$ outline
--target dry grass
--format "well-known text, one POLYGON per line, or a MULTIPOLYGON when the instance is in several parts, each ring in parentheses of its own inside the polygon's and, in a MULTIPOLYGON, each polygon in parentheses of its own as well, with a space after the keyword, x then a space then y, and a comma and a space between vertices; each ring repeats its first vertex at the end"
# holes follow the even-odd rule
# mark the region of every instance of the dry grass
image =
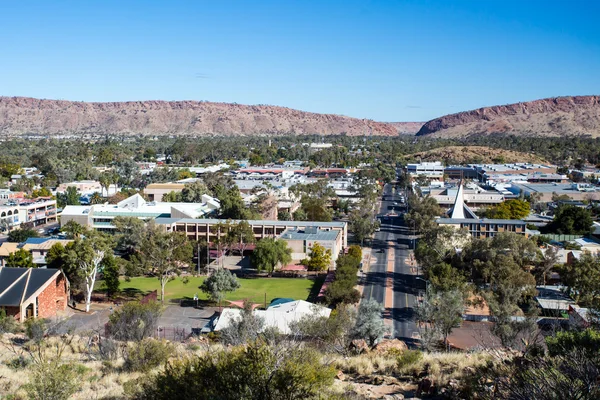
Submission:
MULTIPOLYGON (((355 376, 368 376, 379 375, 397 377, 409 377, 409 379, 425 371, 439 385, 443 385, 451 379, 461 378, 465 370, 485 363, 491 357, 485 353, 426 353, 416 362, 398 369, 397 359, 400 352, 392 351, 384 354, 372 353, 349 357, 328 354, 323 356, 323 362, 328 363, 347 374, 355 376)), ((62 362, 81 365, 81 369, 85 371, 81 380, 81 389, 71 398, 75 399, 88 400, 107 398, 121 398, 123 394, 123 386, 126 382, 139 378, 142 374, 123 370, 124 358, 109 362, 96 359, 88 353, 88 337, 74 337, 62 354, 62 362)), ((11 338, 23 336, 6 335, 0 339, 0 396, 13 395, 15 399, 25 399, 26 395, 23 386, 28 383, 28 372, 31 367, 13 368, 6 364, 16 358, 27 345, 21 346, 11 345, 11 338)), ((173 358, 180 358, 214 352, 224 348, 220 345, 201 343, 189 343, 185 344, 176 344, 173 358)), ((49 345, 60 343, 62 338, 54 337, 46 340, 49 345)), ((159 368, 151 372, 158 372, 159 368)))

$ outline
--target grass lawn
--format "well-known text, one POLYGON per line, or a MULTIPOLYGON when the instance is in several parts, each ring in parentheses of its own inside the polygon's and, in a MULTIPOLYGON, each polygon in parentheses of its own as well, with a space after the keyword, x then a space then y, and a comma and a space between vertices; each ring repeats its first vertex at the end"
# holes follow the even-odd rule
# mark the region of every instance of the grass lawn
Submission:
MULTIPOLYGON (((238 290, 225 296, 227 300, 241 300, 248 299, 256 303, 263 303, 266 295, 268 305, 273 299, 283 297, 298 300, 307 300, 315 281, 313 280, 298 278, 238 278, 241 286, 238 290)), ((167 283, 165 287, 165 300, 184 299, 192 299, 195 293, 201 300, 208 298, 199 288, 205 277, 189 277, 189 282, 185 285, 180 277, 167 283)), ((158 278, 142 277, 134 277, 128 282, 122 279, 120 290, 131 295, 143 295, 156 289, 160 299, 160 286, 158 278)), ((95 287, 102 288, 100 280, 95 287)), ((318 284, 322 280, 316 280, 318 284)))

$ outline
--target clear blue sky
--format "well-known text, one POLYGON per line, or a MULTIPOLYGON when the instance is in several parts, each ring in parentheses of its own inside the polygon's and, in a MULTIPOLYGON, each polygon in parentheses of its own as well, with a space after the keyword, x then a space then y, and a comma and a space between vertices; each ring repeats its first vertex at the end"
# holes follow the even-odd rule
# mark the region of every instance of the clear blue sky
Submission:
POLYGON ((384 121, 419 121, 479 107, 564 95, 600 94, 600 0, 522 0, 510 1, 474 0, 353 1, 299 0, 93 1, 1 1, 0 7, 0 95, 91 101, 160 100, 199 100, 278 105, 309 111, 340 114, 384 121))

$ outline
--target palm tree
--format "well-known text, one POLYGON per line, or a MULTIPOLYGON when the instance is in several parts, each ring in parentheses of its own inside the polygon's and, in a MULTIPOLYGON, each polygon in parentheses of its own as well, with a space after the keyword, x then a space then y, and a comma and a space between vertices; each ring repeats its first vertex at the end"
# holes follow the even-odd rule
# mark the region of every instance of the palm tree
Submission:
POLYGON ((99 192, 95 192, 91 195, 90 200, 90 204, 101 204, 103 201, 103 199, 99 192))

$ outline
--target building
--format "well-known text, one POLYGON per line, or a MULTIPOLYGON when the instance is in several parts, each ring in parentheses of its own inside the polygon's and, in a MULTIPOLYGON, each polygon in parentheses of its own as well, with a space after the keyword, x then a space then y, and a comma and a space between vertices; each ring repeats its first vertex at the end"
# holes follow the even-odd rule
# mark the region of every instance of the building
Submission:
POLYGON ((477 177, 477 172, 475 168, 471 166, 449 166, 444 168, 444 173, 449 180, 469 180, 471 179, 476 180, 478 176, 477 177))
POLYGON ((551 202, 554 195, 560 196, 565 195, 574 200, 587 200, 595 197, 600 200, 600 188, 594 185, 582 183, 540 183, 518 182, 513 182, 505 188, 516 195, 522 195, 526 197, 532 196, 539 196, 539 201, 546 202, 551 202))
POLYGON ((185 185, 184 183, 155 183, 147 185, 143 192, 147 197, 151 201, 162 201, 164 195, 173 192, 179 193, 184 189, 185 185))
POLYGON ((590 316, 589 309, 587 308, 580 307, 575 304, 570 304, 568 309, 569 321, 570 326, 580 329, 590 327, 590 316))
POLYGON ((25 193, 23 192, 15 192, 11 191, 8 189, 0 189, 0 204, 3 204, 11 200, 25 199, 25 193))
POLYGON ((234 179, 266 180, 289 179, 295 176, 305 176, 310 169, 307 167, 294 168, 276 167, 270 167, 265 166, 261 167, 256 167, 242 168, 231 172, 234 179))
POLYGON ((481 182, 488 184, 505 182, 522 181, 527 181, 530 176, 556 173, 556 167, 551 165, 536 164, 528 163, 508 163, 506 164, 469 164, 469 166, 475 168, 477 175, 477 179, 481 182))
POLYGON ((315 226, 311 226, 303 229, 295 228, 287 229, 280 235, 280 239, 287 241, 289 247, 292 251, 292 260, 297 261, 307 258, 314 244, 318 243, 326 249, 331 250, 332 258, 332 266, 343 248, 342 237, 342 232, 338 230, 324 230, 315 226))
POLYGON ((101 185, 98 181, 88 180, 83 180, 81 181, 76 181, 68 183, 63 183, 58 186, 56 190, 57 193, 64 193, 68 187, 74 187, 78 193, 83 194, 91 194, 96 192, 101 193, 105 192, 101 185))
POLYGON ((29 318, 49 318, 66 309, 69 298, 69 283, 64 274, 57 269, 23 268, 12 268, 0 267, 0 309, 4 310, 6 314, 12 316, 21 322, 29 318))
POLYGON ((9 230, 24 225, 29 227, 33 227, 50 223, 55 222, 57 218, 56 200, 49 198, 26 199, 16 198, 5 202, 0 207, 0 230, 9 230))
POLYGON ((45 266, 46 262, 45 257, 51 247, 58 242, 65 246, 73 240, 46 238, 29 238, 23 243, 17 243, 5 242, 0 245, 0 267, 5 267, 7 258, 13 253, 21 249, 28 251, 32 254, 34 264, 38 266, 45 266))
MULTIPOLYGON (((293 301, 279 302, 274 301, 266 310, 254 310, 253 313, 264 320, 264 325, 262 329, 273 328, 277 329, 281 334, 291 334, 290 325, 306 316, 317 315, 322 317, 329 318, 332 309, 301 300, 293 301)), ((220 331, 230 326, 232 322, 240 319, 243 309, 225 308, 221 314, 215 322, 214 331, 220 331)))
MULTIPOLYGON (((304 230, 315 227, 323 231, 339 231, 341 235, 341 249, 347 247, 347 239, 348 235, 346 222, 287 221, 263 220, 247 220, 254 232, 255 236, 258 240, 269 237, 274 238, 279 237, 287 230, 304 230)), ((216 226, 222 224, 227 221, 220 219, 201 219, 179 218, 156 218, 156 223, 163 226, 166 231, 184 232, 190 240, 198 240, 203 239, 210 243, 214 243, 220 233, 216 226)), ((240 222, 239 220, 230 220, 231 223, 236 224, 240 222)))
MULTIPOLYGON (((474 184, 469 184, 469 186, 463 189, 463 193, 464 203, 474 210, 497 205, 504 202, 505 198, 502 193, 494 190, 486 190, 474 184)), ((440 206, 445 209, 449 209, 453 207, 458 193, 459 187, 449 187, 445 188, 430 188, 422 189, 423 194, 428 194, 437 201, 440 206)))
POLYGON ((130 217, 136 217, 145 220, 160 218, 201 218, 209 216, 215 213, 220 207, 219 201, 207 195, 202 195, 202 203, 178 203, 147 201, 140 195, 136 194, 114 205, 110 204, 99 204, 88 206, 66 206, 61 215, 61 226, 72 220, 84 226, 90 227, 94 229, 111 231, 115 228, 112 224, 112 220, 117 216, 130 217))
POLYGON ((407 164, 406 171, 408 175, 414 179, 420 176, 422 176, 430 180, 437 181, 444 181, 444 168, 443 164, 439 160, 434 162, 430 162, 416 163, 407 164))
POLYGON ((464 189, 461 183, 459 187, 453 207, 449 213, 449 217, 436 219, 436 223, 441 226, 449 226, 458 229, 466 229, 473 238, 489 238, 494 236, 498 233, 505 232, 511 232, 521 234, 526 234, 526 222, 521 220, 509 220, 480 218, 465 204, 463 195, 464 189))

